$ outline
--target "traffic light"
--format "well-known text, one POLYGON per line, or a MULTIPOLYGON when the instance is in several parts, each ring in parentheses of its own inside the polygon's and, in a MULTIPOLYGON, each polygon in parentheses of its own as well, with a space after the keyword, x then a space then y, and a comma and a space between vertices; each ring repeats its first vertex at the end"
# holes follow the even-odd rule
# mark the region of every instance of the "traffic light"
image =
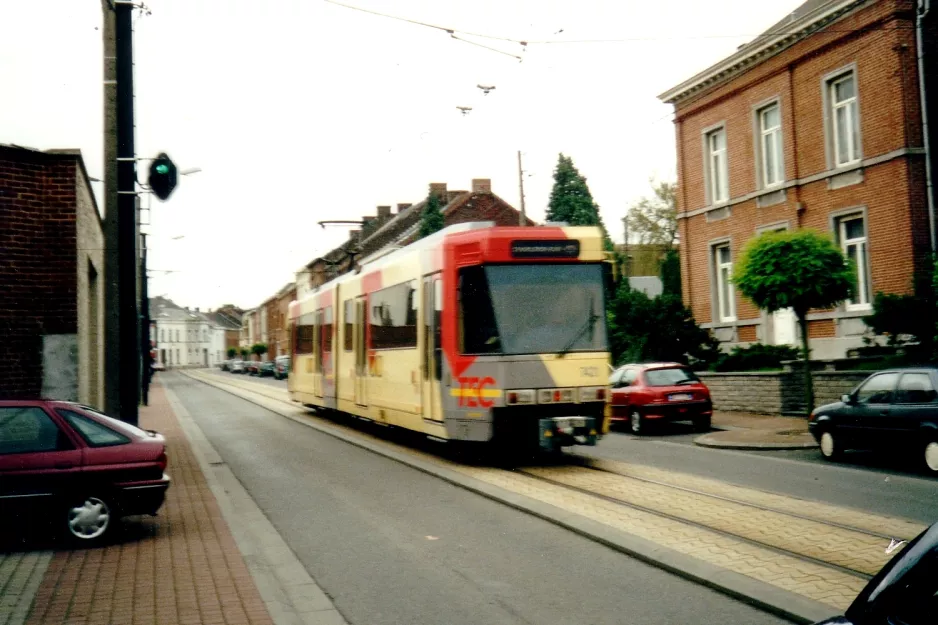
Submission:
POLYGON ((148 183, 155 195, 161 200, 165 201, 171 194, 175 188, 177 183, 177 168, 170 158, 164 153, 160 153, 151 163, 149 174, 148 183))

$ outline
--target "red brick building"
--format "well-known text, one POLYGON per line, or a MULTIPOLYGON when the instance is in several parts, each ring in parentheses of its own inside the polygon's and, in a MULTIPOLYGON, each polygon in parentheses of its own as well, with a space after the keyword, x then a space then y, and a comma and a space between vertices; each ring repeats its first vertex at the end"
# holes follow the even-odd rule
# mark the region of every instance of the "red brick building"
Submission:
MULTIPOLYGON (((402 247, 417 239, 421 217, 426 200, 415 204, 405 203, 397 205, 397 213, 392 213, 390 206, 377 206, 377 216, 362 217, 362 228, 351 233, 348 241, 343 245, 312 261, 297 274, 297 286, 300 296, 307 290, 329 281, 333 277, 352 270, 357 262, 388 247, 402 247)), ((447 183, 430 183, 428 195, 433 194, 441 200, 445 226, 466 222, 491 221, 498 225, 509 225, 516 226, 522 223, 520 212, 493 192, 490 179, 472 179, 471 190, 447 190, 447 183)), ((525 218, 525 225, 536 225, 532 220, 525 218)))
POLYGON ((46 397, 79 401, 103 409, 104 382, 103 361, 104 264, 103 257, 104 239, 100 217, 79 150, 38 150, 0 144, 0 344, 4 349, 0 364, 0 398, 25 398, 46 397))
MULTIPOLYGON (((910 293, 914 270, 922 269, 932 247, 929 198, 926 182, 926 159, 916 41, 916 3, 912 0, 809 0, 778 24, 730 56, 659 97, 674 105, 679 179, 678 210, 684 299, 698 321, 729 345, 756 342, 784 344, 798 341, 794 318, 785 310, 770 316, 737 293, 732 285, 732 266, 748 239, 766 230, 808 228, 831 235, 847 256, 856 261, 858 287, 851 299, 834 310, 812 312, 809 316, 809 333, 815 358, 843 357, 847 350, 861 345, 875 293, 910 293)), ((936 59, 935 16, 926 19, 922 35, 933 63, 936 59)), ((932 145, 936 146, 936 89, 929 99, 932 145)), ((930 88, 938 72, 925 70, 930 88)))

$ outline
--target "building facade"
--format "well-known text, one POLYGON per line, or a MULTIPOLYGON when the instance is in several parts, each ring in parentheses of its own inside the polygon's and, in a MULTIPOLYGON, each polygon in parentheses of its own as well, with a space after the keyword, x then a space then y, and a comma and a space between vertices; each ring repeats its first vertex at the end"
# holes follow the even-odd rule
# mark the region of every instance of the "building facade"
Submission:
POLYGON ((209 314, 200 312, 198 308, 192 310, 179 306, 167 298, 158 297, 150 300, 151 319, 154 326, 156 361, 165 368, 188 368, 217 366, 226 356, 224 351, 226 327, 222 326, 209 314))
MULTIPOLYGON (((862 345, 875 293, 911 293, 915 271, 924 269, 933 246, 934 210, 926 182, 927 153, 924 147, 922 93, 918 70, 916 4, 913 0, 809 0, 778 24, 728 58, 663 94, 660 99, 674 105, 679 177, 678 207, 683 294, 697 321, 728 346, 753 343, 794 344, 800 340, 792 311, 766 314, 732 288, 732 266, 749 239, 765 231, 807 228, 829 234, 856 268, 857 287, 848 301, 833 310, 811 311, 808 330, 814 358, 842 358, 849 349, 862 345)), ((934 16, 923 31, 934 51, 934 16)))
POLYGON ((0 398, 50 398, 79 401, 100 409, 104 409, 104 296, 103 227, 82 157, 78 150, 57 150, 41 151, 15 146, 0 145, 0 328, 4 356, 0 361, 0 398))

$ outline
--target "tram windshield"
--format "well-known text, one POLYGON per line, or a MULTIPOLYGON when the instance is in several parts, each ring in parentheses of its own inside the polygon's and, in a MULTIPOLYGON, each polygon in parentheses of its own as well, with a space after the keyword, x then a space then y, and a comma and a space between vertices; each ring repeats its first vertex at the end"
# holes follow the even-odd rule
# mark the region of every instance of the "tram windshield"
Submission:
POLYGON ((533 264, 529 265, 495 265, 467 268, 460 271, 459 289, 461 313, 462 352, 469 354, 527 354, 564 353, 574 351, 607 351, 608 344, 605 315, 604 272, 601 264, 533 264))

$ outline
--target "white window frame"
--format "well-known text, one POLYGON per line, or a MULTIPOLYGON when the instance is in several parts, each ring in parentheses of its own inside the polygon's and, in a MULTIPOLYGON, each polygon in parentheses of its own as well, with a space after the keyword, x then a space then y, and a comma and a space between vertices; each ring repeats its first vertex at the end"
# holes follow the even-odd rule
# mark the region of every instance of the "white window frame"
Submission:
POLYGON ((860 296, 858 303, 850 299, 845 300, 845 306, 847 311, 862 310, 868 310, 872 309, 871 284, 869 277, 869 250, 868 221, 864 211, 838 215, 834 218, 836 227, 837 239, 845 258, 849 259, 849 248, 856 245, 859 249, 857 255, 856 280, 857 292, 860 296), (864 236, 848 239, 846 235, 846 223, 855 220, 860 220, 863 224, 864 236))
POLYGON ((714 243, 711 247, 711 253, 715 279, 714 283, 716 287, 715 311, 719 322, 724 323, 734 322, 737 320, 735 291, 732 285, 732 251, 730 243, 725 242, 714 243), (729 262, 720 262, 720 255, 723 248, 729 251, 729 262), (727 291, 729 292, 729 299, 725 301, 724 296, 727 291), (726 269, 726 275, 723 274, 726 269))
POLYGON ((860 162, 861 154, 858 81, 856 72, 853 68, 833 76, 826 81, 827 97, 827 105, 829 109, 829 115, 832 164, 834 169, 844 168, 860 162), (846 111, 848 133, 846 138, 848 154, 846 160, 841 160, 839 134, 837 115, 840 110, 846 111), (836 101, 836 86, 850 79, 853 83, 853 96, 842 101, 836 101))
POLYGON ((728 140, 725 123, 721 123, 705 129, 702 134, 703 148, 705 191, 707 206, 718 206, 727 203, 730 199, 728 149, 728 140), (721 134, 723 138, 723 149, 713 150, 713 139, 721 134), (722 176, 718 177, 714 175, 715 167, 715 162, 719 165, 718 169, 722 172, 722 176))
POLYGON ((772 189, 784 183, 785 179, 781 108, 779 101, 774 101, 756 109, 756 120, 758 135, 759 172, 761 189, 772 189), (765 157, 768 152, 767 141, 769 136, 774 136, 775 150, 774 148, 775 165, 774 172, 775 180, 769 181, 768 159, 765 157), (774 109, 778 114, 778 125, 769 128, 765 125, 766 113, 774 109))

